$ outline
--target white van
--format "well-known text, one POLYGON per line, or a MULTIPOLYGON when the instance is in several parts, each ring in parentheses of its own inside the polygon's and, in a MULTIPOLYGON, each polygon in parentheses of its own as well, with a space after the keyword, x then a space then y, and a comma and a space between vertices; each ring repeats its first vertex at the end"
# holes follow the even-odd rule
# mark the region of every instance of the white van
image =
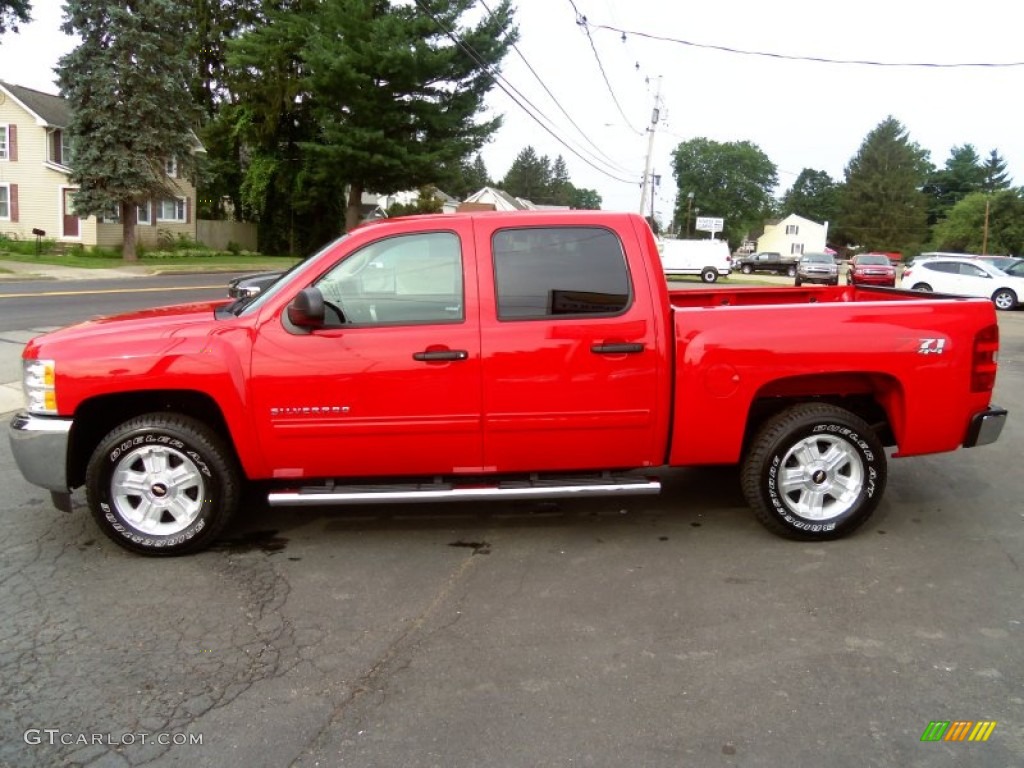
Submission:
POLYGON ((709 239, 689 240, 663 239, 659 243, 659 251, 661 255, 663 270, 666 275, 699 275, 704 283, 715 283, 719 277, 729 276, 731 270, 731 256, 727 241, 709 239))

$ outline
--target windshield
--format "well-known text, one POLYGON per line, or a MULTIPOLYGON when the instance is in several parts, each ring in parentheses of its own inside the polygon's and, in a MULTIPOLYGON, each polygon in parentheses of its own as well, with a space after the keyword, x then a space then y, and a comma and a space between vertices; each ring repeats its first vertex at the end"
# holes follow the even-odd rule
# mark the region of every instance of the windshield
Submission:
POLYGON ((833 259, 829 255, 820 253, 809 253, 811 254, 806 254, 802 257, 801 261, 812 263, 833 263, 833 259))
POLYGON ((1006 274, 1017 277, 1024 277, 1024 260, 1017 260, 1015 263, 1003 269, 1006 273, 1006 274))
POLYGON ((255 296, 242 298, 227 307, 228 311, 239 316, 257 311, 270 297, 275 295, 289 282, 288 277, 299 268, 316 259, 350 236, 346 234, 330 242, 311 256, 297 263, 285 272, 271 285, 255 296))
POLYGON ((856 257, 856 264, 861 265, 881 265, 888 266, 890 263, 889 258, 883 255, 871 254, 856 257))

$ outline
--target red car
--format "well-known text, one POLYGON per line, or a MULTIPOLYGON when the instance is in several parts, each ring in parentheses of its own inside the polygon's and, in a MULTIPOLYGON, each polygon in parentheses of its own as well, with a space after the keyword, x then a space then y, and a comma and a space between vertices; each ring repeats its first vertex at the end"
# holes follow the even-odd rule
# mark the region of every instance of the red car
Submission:
POLYGON ((895 287, 896 281, 896 271, 886 254, 878 253, 859 254, 851 260, 846 280, 847 284, 895 287))

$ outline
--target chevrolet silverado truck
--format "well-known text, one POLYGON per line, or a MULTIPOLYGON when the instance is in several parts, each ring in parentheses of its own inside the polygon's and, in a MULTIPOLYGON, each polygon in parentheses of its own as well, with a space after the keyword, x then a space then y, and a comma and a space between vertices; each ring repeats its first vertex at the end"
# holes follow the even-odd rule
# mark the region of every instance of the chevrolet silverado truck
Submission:
POLYGON ((15 415, 9 429, 13 453, 26 480, 50 491, 55 507, 72 510, 71 490, 82 486, 95 523, 115 542, 137 553, 171 556, 209 546, 239 508, 243 488, 260 489, 271 505, 389 504, 412 501, 522 499, 659 492, 656 468, 739 464, 741 489, 760 521, 776 533, 808 541, 838 538, 863 525, 881 500, 887 477, 887 446, 898 456, 914 456, 991 443, 1002 429, 1007 412, 990 404, 997 369, 998 327, 991 302, 854 287, 704 288, 670 291, 652 233, 642 217, 623 213, 563 211, 414 216, 360 227, 324 248, 253 298, 155 309, 86 322, 32 339, 23 352, 27 409, 15 415))

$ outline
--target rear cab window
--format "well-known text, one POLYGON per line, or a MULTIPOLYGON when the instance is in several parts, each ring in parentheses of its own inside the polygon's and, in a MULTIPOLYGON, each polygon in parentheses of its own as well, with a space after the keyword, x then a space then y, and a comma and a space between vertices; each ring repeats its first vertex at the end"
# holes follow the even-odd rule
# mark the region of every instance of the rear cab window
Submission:
POLYGON ((614 316, 626 313, 632 302, 632 289, 623 247, 617 235, 610 230, 598 227, 537 227, 500 229, 493 234, 492 245, 498 320, 507 321, 596 316, 614 316))

